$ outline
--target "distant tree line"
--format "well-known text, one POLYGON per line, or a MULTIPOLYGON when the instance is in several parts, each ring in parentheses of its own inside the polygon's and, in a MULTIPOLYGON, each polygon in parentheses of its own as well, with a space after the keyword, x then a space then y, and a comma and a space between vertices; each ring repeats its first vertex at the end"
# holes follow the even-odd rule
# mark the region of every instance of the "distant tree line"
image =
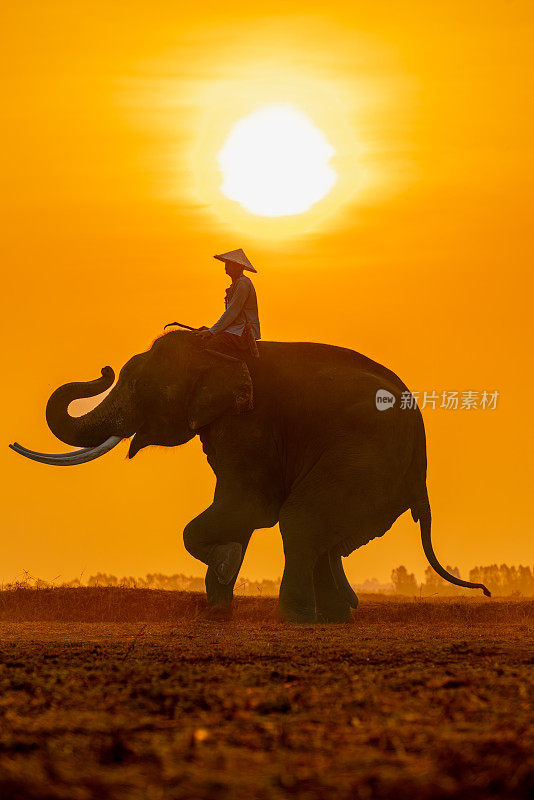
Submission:
MULTIPOLYGON (((488 566, 473 567, 469 572, 468 581, 485 584, 493 595, 502 596, 534 596, 534 573, 529 566, 520 565, 519 567, 493 564, 488 566)), ((408 572, 405 566, 400 566, 392 571, 391 578, 392 590, 394 594, 429 596, 433 595, 450 596, 461 594, 468 594, 471 590, 461 588, 447 582, 443 579, 429 566, 425 569, 425 580, 419 585, 414 574, 408 572)), ((461 577, 458 567, 446 566, 447 571, 459 578, 461 577)))
MULTIPOLYGON (((128 577, 119 578, 105 573, 98 573, 88 579, 87 585, 91 587, 102 586, 111 586, 127 588, 141 588, 188 591, 204 591, 205 587, 204 578, 200 577, 187 576, 183 574, 166 575, 161 573, 148 573, 144 578, 128 577)), ((278 594, 280 586, 280 580, 272 580, 252 581, 245 578, 238 578, 234 592, 250 595, 274 596, 278 594)), ((81 585, 79 581, 73 581, 69 585, 81 585)))
MULTIPOLYGON (((89 577, 86 584, 78 578, 68 582, 56 583, 56 580, 49 582, 32 576, 25 570, 21 579, 4 585, 4 589, 23 588, 50 588, 60 585, 66 587, 108 587, 158 589, 180 591, 205 591, 204 578, 179 574, 167 575, 160 573, 150 573, 143 577, 128 576, 120 578, 112 574, 98 573, 89 577)), ((418 583, 413 573, 409 573, 405 566, 401 565, 392 570, 390 583, 380 583, 375 577, 353 585, 357 593, 371 593, 426 597, 439 595, 444 596, 471 595, 473 590, 460 588, 442 579, 431 567, 427 566, 423 582, 418 583)), ((534 568, 527 566, 492 565, 471 568, 468 577, 469 581, 486 585, 494 596, 513 596, 534 597, 534 568)), ((274 580, 253 581, 246 578, 238 578, 234 592, 239 595, 268 596, 277 596, 280 589, 280 579, 274 580)), ((458 568, 447 565, 446 570, 457 577, 462 577, 458 568)))
MULTIPOLYGON (((471 590, 458 587, 442 579, 430 566, 426 567, 424 582, 418 583, 413 573, 409 573, 406 566, 402 565, 392 570, 391 583, 381 583, 375 579, 369 579, 354 586, 357 592, 366 593, 395 594, 411 596, 454 596, 460 594, 471 594, 471 590)), ((468 579, 472 582, 485 584, 494 596, 534 596, 534 571, 528 566, 495 565, 477 566, 470 570, 468 579)), ((99 573, 90 577, 87 586, 109 586, 190 591, 204 591, 204 579, 181 574, 167 575, 160 573, 147 574, 144 578, 125 577, 121 578, 103 573, 99 573)), ((268 596, 277 596, 280 588, 280 579, 274 580, 251 581, 245 578, 238 578, 235 590, 237 594, 268 596)), ((446 570, 460 579, 462 577, 458 568, 447 564, 446 570)))
POLYGON ((511 595, 534 596, 534 571, 528 566, 519 565, 518 567, 503 564, 499 566, 495 564, 490 566, 474 567, 469 574, 469 580, 484 583, 494 595, 511 595))

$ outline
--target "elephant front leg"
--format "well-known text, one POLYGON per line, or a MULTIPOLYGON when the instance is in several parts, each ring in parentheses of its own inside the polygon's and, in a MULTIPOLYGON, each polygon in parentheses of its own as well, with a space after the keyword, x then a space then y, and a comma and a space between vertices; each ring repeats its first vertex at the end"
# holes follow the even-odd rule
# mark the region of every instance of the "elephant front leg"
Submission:
POLYGON ((290 553, 285 547, 285 566, 281 585, 279 598, 282 614, 287 621, 304 624, 314 623, 316 619, 314 587, 314 565, 309 553, 290 553))
POLYGON ((351 620, 351 612, 349 603, 342 597, 336 586, 331 570, 328 552, 319 557, 316 563, 314 571, 314 582, 317 622, 330 623, 343 623, 351 620))
POLYGON ((205 578, 205 584, 208 603, 209 607, 224 609, 231 605, 233 598, 233 589, 237 578, 237 574, 230 584, 221 584, 213 567, 208 567, 205 578))
POLYGON ((284 547, 285 565, 279 596, 281 612, 285 619, 291 622, 307 624, 316 622, 314 582, 314 569, 318 556, 318 552, 309 536, 309 530, 302 526, 302 514, 299 508, 295 509, 290 502, 282 508, 279 519, 281 533, 284 547))
POLYGON ((282 507, 279 518, 286 559, 286 567, 280 593, 280 601, 283 614, 288 619, 299 622, 346 622, 350 617, 349 598, 343 596, 336 582, 325 546, 332 543, 332 510, 329 481, 317 481, 311 472, 307 479, 295 489, 282 507), (319 491, 324 485, 328 487, 328 495, 319 491))
POLYGON ((189 553, 207 565, 208 569, 207 582, 215 597, 214 578, 223 586, 233 586, 243 559, 244 553, 253 530, 250 524, 236 511, 214 503, 201 514, 189 523, 184 530, 184 544, 189 553))
POLYGON ((231 605, 235 585, 244 557, 248 544, 248 540, 243 544, 242 551, 241 562, 235 575, 228 585, 221 583, 216 571, 213 567, 208 567, 205 579, 206 592, 209 605, 214 608, 226 608, 231 605))

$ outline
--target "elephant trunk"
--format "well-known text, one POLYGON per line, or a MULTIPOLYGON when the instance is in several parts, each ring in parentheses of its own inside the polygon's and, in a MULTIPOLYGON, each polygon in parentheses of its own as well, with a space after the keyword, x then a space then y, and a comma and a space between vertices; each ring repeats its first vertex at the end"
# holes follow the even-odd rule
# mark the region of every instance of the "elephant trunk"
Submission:
POLYGON ((51 396, 46 407, 46 418, 50 429, 60 440, 75 447, 92 448, 99 446, 111 437, 124 438, 133 434, 135 429, 129 409, 132 405, 125 396, 125 390, 117 385, 113 390, 98 406, 88 413, 79 417, 72 417, 68 412, 69 404, 77 399, 96 396, 107 390, 114 382, 115 376, 112 368, 107 366, 102 369, 102 376, 96 380, 85 382, 74 382, 61 386, 51 396))
POLYGON ((117 446, 121 440, 134 434, 138 421, 134 417, 135 405, 131 396, 130 384, 124 381, 116 385, 111 393, 92 411, 80 417, 69 416, 68 409, 70 403, 77 399, 96 396, 107 390, 113 384, 115 377, 112 368, 108 366, 102 369, 102 376, 94 381, 69 383, 58 388, 49 399, 46 410, 46 419, 51 430, 62 442, 82 449, 62 454, 46 454, 30 450, 15 442, 10 445, 11 449, 31 460, 55 466, 70 466, 85 463, 101 456, 117 446))

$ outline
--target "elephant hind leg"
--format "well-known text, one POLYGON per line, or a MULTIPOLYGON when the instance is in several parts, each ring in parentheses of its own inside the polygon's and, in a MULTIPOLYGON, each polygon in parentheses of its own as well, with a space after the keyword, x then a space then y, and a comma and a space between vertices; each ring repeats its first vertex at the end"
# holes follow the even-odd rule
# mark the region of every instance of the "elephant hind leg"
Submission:
POLYGON ((315 565, 314 574, 314 584, 317 622, 322 623, 343 623, 348 622, 351 618, 351 612, 350 605, 338 590, 331 570, 329 554, 326 553, 319 557, 315 565))
POLYGON ((329 564, 332 577, 338 591, 351 608, 357 609, 359 604, 358 598, 348 580, 344 571, 341 555, 335 550, 329 551, 329 564))

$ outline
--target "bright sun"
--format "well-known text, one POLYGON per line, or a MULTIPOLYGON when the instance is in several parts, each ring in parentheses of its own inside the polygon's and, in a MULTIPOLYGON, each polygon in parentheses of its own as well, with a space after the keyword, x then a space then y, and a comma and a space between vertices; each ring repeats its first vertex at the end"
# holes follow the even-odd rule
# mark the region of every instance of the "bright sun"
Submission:
POLYGON ((300 214, 308 210, 331 190, 337 179, 337 173, 328 163, 336 152, 324 135, 306 114, 289 105, 269 105, 249 114, 234 125, 218 155, 218 160, 223 176, 221 191, 230 199, 235 201, 252 214, 269 217, 278 217, 300 214))

